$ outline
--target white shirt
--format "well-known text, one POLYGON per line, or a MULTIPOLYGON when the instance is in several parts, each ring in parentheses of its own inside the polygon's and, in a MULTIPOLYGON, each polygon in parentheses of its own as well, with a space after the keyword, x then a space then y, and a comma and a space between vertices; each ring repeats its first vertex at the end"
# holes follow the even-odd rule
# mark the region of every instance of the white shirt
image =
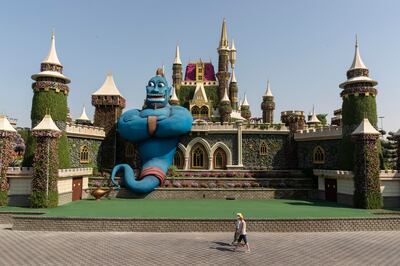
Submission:
POLYGON ((240 220, 240 229, 239 231, 241 235, 245 235, 247 234, 246 229, 246 223, 243 219, 241 222, 240 220))

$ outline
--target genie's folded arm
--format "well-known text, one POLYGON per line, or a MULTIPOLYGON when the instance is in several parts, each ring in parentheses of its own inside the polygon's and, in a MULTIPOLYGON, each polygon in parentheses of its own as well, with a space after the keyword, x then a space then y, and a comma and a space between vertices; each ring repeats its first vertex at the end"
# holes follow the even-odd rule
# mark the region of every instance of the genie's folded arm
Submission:
POLYGON ((191 130, 193 118, 189 111, 186 108, 178 106, 171 106, 171 112, 169 117, 157 122, 157 125, 155 135, 157 137, 165 138, 170 137, 176 137, 180 135, 188 133, 191 130))
POLYGON ((140 117, 140 111, 136 109, 127 111, 123 114, 118 121, 118 131, 124 139, 128 140, 132 142, 139 142, 150 138, 147 128, 147 118, 140 117))

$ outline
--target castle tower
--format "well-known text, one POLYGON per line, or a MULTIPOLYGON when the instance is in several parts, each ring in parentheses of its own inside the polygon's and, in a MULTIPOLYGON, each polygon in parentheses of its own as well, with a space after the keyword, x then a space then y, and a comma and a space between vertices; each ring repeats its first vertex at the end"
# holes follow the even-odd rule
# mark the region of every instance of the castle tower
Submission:
POLYGON ((367 118, 364 118, 361 123, 352 133, 352 139, 355 143, 354 152, 355 150, 354 173, 354 203, 355 207, 369 209, 379 209, 383 207, 383 201, 381 193, 379 175, 380 171, 379 164, 378 147, 377 143, 380 133, 371 124, 367 118))
MULTIPOLYGON (((59 147, 58 146, 60 165, 59 163, 60 168, 67 168, 70 166, 69 157, 69 151, 67 137, 65 132, 68 113, 68 109, 67 98, 69 91, 68 83, 70 83, 70 79, 63 74, 63 67, 57 56, 54 33, 52 33, 50 50, 46 58, 42 61, 40 72, 31 76, 35 82, 31 85, 34 93, 32 101, 31 118, 31 124, 32 128, 36 127, 43 117, 48 113, 52 114, 54 121, 58 128, 62 131, 62 135, 58 143, 59 147)), ((33 154, 27 154, 28 165, 31 162, 33 154)), ((33 151, 33 146, 29 151, 33 151)))
POLYGON ((230 118, 230 113, 231 115, 232 109, 231 104, 228 96, 227 89, 225 89, 225 92, 223 97, 221 100, 219 109, 221 120, 221 122, 228 122, 230 118))
POLYGON ((172 77, 173 83, 173 87, 179 92, 182 80, 182 63, 180 57, 180 52, 178 44, 176 47, 176 51, 175 58, 173 64, 173 73, 172 77))
POLYGON ((263 96, 263 101, 261 105, 262 114, 263 116, 263 123, 273 124, 273 119, 275 107, 274 97, 271 90, 269 80, 267 82, 267 86, 265 94, 263 96))
MULTIPOLYGON (((219 57, 218 64, 218 71, 216 75, 219 83, 218 88, 218 97, 220 101, 221 102, 224 97, 225 90, 228 90, 228 82, 230 77, 229 68, 229 57, 230 51, 228 41, 227 33, 226 20, 224 19, 223 21, 220 40, 219 46, 217 50, 218 50, 219 57)), ((221 117, 222 121, 224 121, 222 115, 221 117)))
POLYGON ((53 120, 50 115, 45 115, 42 121, 31 131, 36 140, 36 144, 35 153, 33 161, 33 169, 32 190, 30 200, 31 207, 37 208, 56 207, 58 204, 58 192, 57 188, 58 166, 59 162, 57 149, 59 148, 58 143, 58 139, 62 133, 53 120))
POLYGON ((106 79, 101 87, 97 91, 92 94, 92 104, 95 108, 94 121, 94 126, 103 127, 105 131, 106 137, 103 142, 101 149, 102 153, 101 162, 101 166, 106 169, 111 169, 115 165, 116 161, 117 138, 116 125, 118 119, 122 113, 123 109, 125 106, 125 99, 123 98, 115 84, 112 74, 108 72, 106 79))
POLYGON ((281 120, 284 125, 290 129, 291 133, 295 133, 299 130, 303 130, 304 129, 305 121, 305 116, 303 111, 285 111, 281 112, 281 120))
POLYGON ((351 140, 351 134, 364 118, 366 113, 366 115, 369 121, 376 129, 377 125, 377 118, 376 101, 377 89, 373 87, 379 83, 369 77, 369 71, 363 62, 360 55, 357 38, 356 38, 354 59, 350 68, 347 72, 347 80, 338 86, 343 90, 340 95, 342 98, 342 132, 343 136, 341 146, 340 167, 344 170, 353 170, 354 148, 354 144, 351 140))
POLYGON ((247 96, 245 93, 244 98, 244 99, 241 105, 240 111, 241 109, 241 116, 247 120, 248 120, 252 117, 251 116, 250 106, 247 100, 247 96))
POLYGON ((238 99, 237 95, 238 93, 238 89, 237 82, 234 69, 232 69, 232 75, 229 86, 229 96, 231 104, 232 109, 236 111, 239 108, 238 103, 238 99))
POLYGON ((8 120, 5 115, 0 115, 0 206, 7 206, 8 202, 8 194, 9 184, 7 176, 7 171, 9 166, 13 159, 12 156, 13 149, 12 144, 16 136, 16 130, 12 126, 8 120))

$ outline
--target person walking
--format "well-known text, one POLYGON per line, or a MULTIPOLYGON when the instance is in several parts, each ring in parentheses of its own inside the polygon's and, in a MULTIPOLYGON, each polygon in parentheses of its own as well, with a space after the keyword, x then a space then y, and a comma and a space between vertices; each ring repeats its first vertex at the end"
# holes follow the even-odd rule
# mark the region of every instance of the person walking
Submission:
POLYGON ((244 217, 240 212, 238 215, 240 221, 239 232, 238 244, 235 248, 234 251, 236 251, 239 246, 246 246, 247 248, 247 252, 250 252, 249 244, 247 239, 247 235, 246 222, 244 219, 244 217), (244 245, 241 244, 242 239, 244 241, 244 245))
POLYGON ((238 239, 240 235, 240 231, 239 233, 240 227, 240 218, 239 218, 242 214, 240 213, 238 213, 236 214, 235 227, 234 239, 232 243, 231 242, 232 247, 233 245, 237 245, 238 243, 238 239))

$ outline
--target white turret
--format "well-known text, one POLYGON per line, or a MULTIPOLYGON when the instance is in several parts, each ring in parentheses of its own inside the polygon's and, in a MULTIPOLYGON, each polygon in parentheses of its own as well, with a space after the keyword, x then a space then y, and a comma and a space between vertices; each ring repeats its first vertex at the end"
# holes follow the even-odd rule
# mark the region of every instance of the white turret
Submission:
POLYGON ((31 130, 36 131, 42 130, 45 131, 54 131, 59 132, 61 131, 54 122, 51 116, 52 115, 45 115, 41 122, 35 127, 31 130))
POLYGON ((42 62, 42 63, 46 63, 59 65, 62 66, 61 62, 59 61, 56 50, 55 41, 55 35, 53 31, 52 33, 51 40, 51 44, 49 52, 47 56, 42 62))
POLYGON ((315 110, 315 108, 313 105, 313 110, 311 116, 312 117, 308 120, 307 124, 320 124, 321 122, 317 117, 315 110))
POLYGON ((367 69, 367 68, 363 62, 361 58, 360 51, 359 53, 358 39, 356 34, 355 52, 353 61, 351 66, 350 69, 367 69))
POLYGON ((87 115, 86 113, 85 106, 83 106, 83 109, 81 114, 79 118, 78 119, 78 120, 85 121, 90 121, 90 120, 87 115))
POLYGON ((249 104, 247 100, 247 96, 248 95, 244 94, 244 99, 241 105, 242 106, 249 106, 249 104))
POLYGON ((0 115, 0 131, 16 132, 16 131, 9 121, 5 115, 0 115))
POLYGON ((95 92, 91 95, 103 95, 122 96, 119 91, 115 84, 112 73, 110 71, 107 75, 106 79, 101 87, 95 92))
POLYGON ((380 134, 371 124, 368 119, 369 118, 364 118, 363 120, 357 128, 353 131, 352 135, 370 134, 374 135, 378 135, 380 134))
POLYGON ((232 68, 232 72, 231 81, 233 83, 237 83, 235 72, 234 68, 233 70, 232 68))
POLYGON ((227 90, 225 87, 224 95, 221 101, 222 102, 230 102, 230 100, 228 96, 227 90))
POLYGON ((266 91, 264 95, 264 96, 269 97, 273 97, 273 96, 272 92, 270 88, 270 84, 269 80, 267 80, 266 91))

